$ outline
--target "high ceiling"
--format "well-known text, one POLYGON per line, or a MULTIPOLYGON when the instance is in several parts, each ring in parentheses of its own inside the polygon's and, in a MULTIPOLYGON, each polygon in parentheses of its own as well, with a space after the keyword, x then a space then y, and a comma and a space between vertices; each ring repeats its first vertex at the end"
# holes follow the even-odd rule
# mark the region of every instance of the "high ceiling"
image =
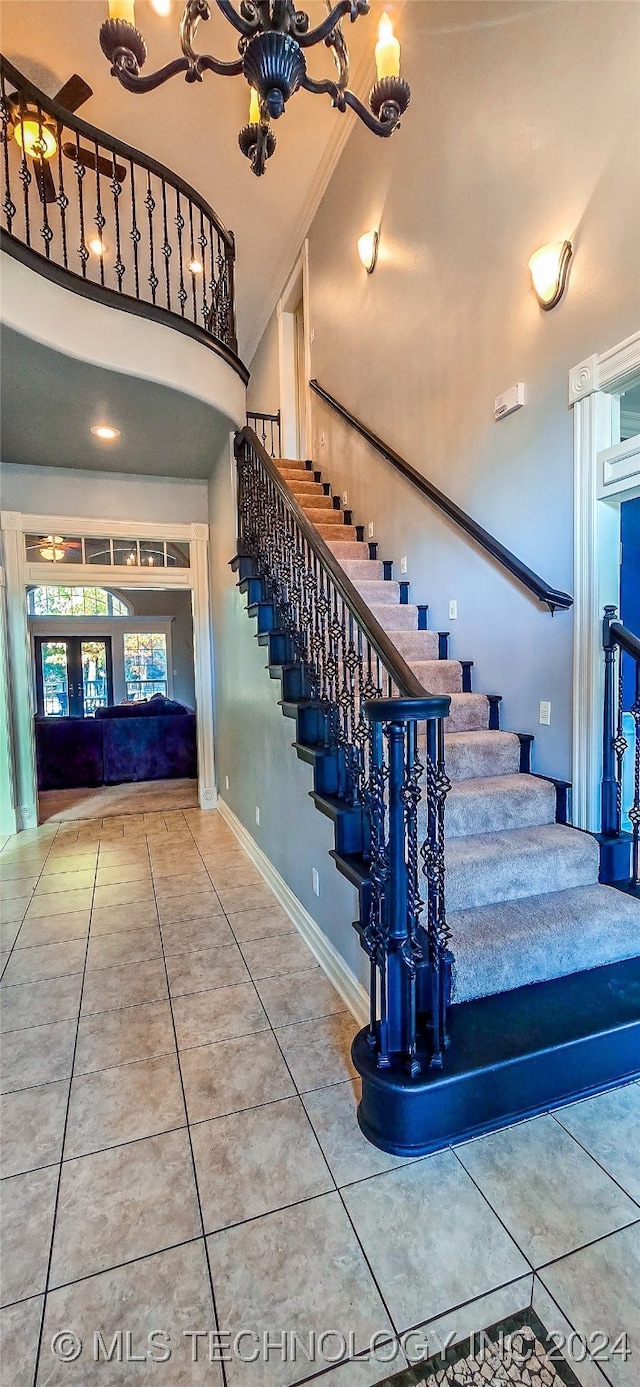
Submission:
MULTIPOLYGON (((336 151, 354 117, 333 111, 329 99, 299 92, 276 127, 278 147, 264 178, 256 179, 238 148, 237 133, 248 117, 248 90, 243 78, 226 79, 206 73, 202 85, 187 87, 180 76, 160 89, 144 96, 127 93, 111 75, 98 43, 99 26, 107 14, 106 0, 1 0, 2 52, 26 75, 51 96, 73 72, 79 72, 92 87, 95 95, 82 109, 82 117, 163 162, 198 189, 237 236, 237 287, 240 354, 249 362, 300 246, 336 151)), ((175 0, 170 18, 160 19, 146 0, 136 0, 136 22, 146 37, 149 54, 146 71, 160 66, 178 55, 179 0, 175 0)), ((370 15, 345 26, 352 57, 352 84, 359 93, 367 92, 373 71, 373 52, 380 4, 375 0, 370 15)), ((197 47, 229 61, 237 56, 235 32, 215 7, 211 21, 200 28, 197 47)), ((322 45, 307 55, 311 76, 333 75, 332 57, 322 45)), ((306 6, 314 25, 327 13, 322 0, 311 0, 306 6)))

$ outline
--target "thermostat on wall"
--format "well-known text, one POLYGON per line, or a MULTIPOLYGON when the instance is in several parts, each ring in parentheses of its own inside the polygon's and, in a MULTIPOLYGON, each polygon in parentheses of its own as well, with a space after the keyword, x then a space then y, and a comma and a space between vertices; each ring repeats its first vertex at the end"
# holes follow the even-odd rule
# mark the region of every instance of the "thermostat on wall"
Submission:
POLYGON ((502 394, 496 397, 494 404, 494 416, 497 421, 514 412, 520 408, 525 404, 525 387, 524 383, 518 383, 502 394))

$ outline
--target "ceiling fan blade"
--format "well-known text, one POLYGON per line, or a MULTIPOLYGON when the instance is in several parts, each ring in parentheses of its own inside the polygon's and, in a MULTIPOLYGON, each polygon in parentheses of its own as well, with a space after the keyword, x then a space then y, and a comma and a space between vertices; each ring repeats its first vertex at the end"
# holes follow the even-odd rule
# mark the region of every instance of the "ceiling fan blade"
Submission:
POLYGON ((72 113, 81 107, 93 94, 92 88, 77 74, 73 74, 60 89, 53 98, 54 101, 72 113))
POLYGON ((89 150, 70 141, 62 143, 62 153, 69 159, 93 170, 97 169, 104 177, 114 178, 114 173, 118 182, 122 183, 126 177, 126 167, 116 163, 115 168, 112 161, 89 150))
POLYGON ((47 162, 41 159, 35 159, 33 168, 40 199, 43 203, 51 204, 55 203, 57 194, 52 172, 47 162))

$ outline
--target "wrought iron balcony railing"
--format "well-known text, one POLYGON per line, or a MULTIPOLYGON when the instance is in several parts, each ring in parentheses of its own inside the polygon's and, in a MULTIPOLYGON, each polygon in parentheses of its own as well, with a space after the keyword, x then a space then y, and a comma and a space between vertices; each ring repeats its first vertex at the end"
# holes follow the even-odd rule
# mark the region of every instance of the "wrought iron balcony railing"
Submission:
POLYGON ((302 676, 301 693, 321 719, 323 747, 336 753, 337 798, 359 816, 370 885, 368 910, 359 927, 371 968, 369 1042, 380 1070, 394 1064, 414 1076, 423 1065, 440 1067, 446 1042, 446 1013, 451 959, 444 901, 444 805, 448 785, 444 770, 444 720, 449 712, 450 697, 432 695, 424 690, 296 500, 255 432, 247 427, 235 438, 238 469, 238 553, 248 563, 258 589, 274 610, 277 632, 281 633, 302 676), (426 838, 421 842, 419 807, 426 801, 426 838))
POLYGON ((0 60, 0 87, 2 212, 1 248, 36 270, 82 294, 131 312, 157 319, 200 340, 221 355, 247 380, 249 374, 238 358, 234 298, 235 239, 201 195, 162 164, 100 130, 46 96, 2 56, 0 60))

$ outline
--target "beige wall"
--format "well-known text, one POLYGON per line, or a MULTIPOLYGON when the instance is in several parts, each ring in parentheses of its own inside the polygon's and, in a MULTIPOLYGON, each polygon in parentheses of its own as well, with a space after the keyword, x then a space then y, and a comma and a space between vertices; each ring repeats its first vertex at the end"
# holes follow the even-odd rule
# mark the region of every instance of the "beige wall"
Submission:
POLYGON ((279 363, 278 358, 278 327, 277 316, 274 312, 251 364, 251 377, 247 391, 247 408, 258 412, 275 413, 280 409, 279 363))
MULTIPOLYGON (((640 199, 637 166, 640 5, 613 0, 542 3, 438 3, 410 0, 400 15, 404 73, 412 85, 412 104, 397 135, 383 143, 357 125, 309 232, 313 376, 553 585, 572 591, 572 418, 567 406, 567 374, 576 362, 621 340, 639 327, 640 199), (566 297, 554 312, 542 313, 530 289, 526 260, 538 245, 568 235, 576 249, 566 297), (493 420, 494 397, 519 380, 527 384, 527 406, 499 424, 493 420), (368 277, 355 257, 358 234, 378 225, 382 234, 376 273, 368 277)), ((448 629, 448 600, 457 599, 460 619, 452 625, 453 655, 476 659, 475 688, 504 694, 504 725, 536 734, 537 768, 569 775, 572 615, 550 616, 469 544, 317 404, 313 455, 337 492, 347 488, 357 522, 374 522, 382 558, 408 558, 413 600, 431 603, 431 626, 448 629), (552 727, 538 727, 539 700, 552 700, 552 727)), ((261 380, 273 379, 276 341, 273 324, 255 360, 261 380)))

